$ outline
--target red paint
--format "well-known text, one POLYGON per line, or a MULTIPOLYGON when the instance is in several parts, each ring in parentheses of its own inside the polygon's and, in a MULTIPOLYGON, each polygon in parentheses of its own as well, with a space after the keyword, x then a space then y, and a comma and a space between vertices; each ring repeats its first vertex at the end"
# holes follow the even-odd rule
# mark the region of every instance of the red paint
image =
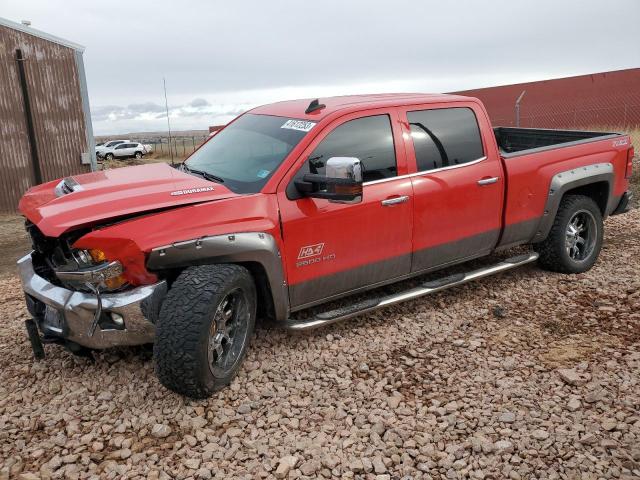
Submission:
MULTIPOLYGON (((497 150, 492 129, 485 112, 480 103, 471 99, 456 102, 456 107, 467 107, 473 110, 476 116, 481 133, 486 160, 477 164, 455 169, 433 173, 428 172, 412 178, 414 193, 414 215, 413 250, 419 250, 487 232, 501 229, 504 189, 504 174, 501 160, 497 150), (480 187, 477 183, 478 179, 498 177, 498 183, 480 187)), ((417 171, 415 155, 406 113, 415 110, 443 108, 452 106, 450 102, 440 102, 400 108, 403 130, 410 166, 411 174, 417 171)), ((484 248, 491 249, 496 245, 488 244, 484 248)))
MULTIPOLYGON (((629 137, 618 137, 627 145, 615 146, 610 139, 523 155, 505 160, 500 157, 487 113, 480 101, 459 96, 400 94, 321 99, 327 108, 308 114, 303 114, 310 100, 284 102, 253 109, 254 113, 313 120, 319 123, 291 152, 259 194, 237 195, 220 185, 178 171, 164 164, 125 168, 74 177, 84 190, 56 198, 53 190, 57 182, 52 182, 30 189, 20 203, 20 210, 48 236, 56 236, 66 231, 95 225, 95 229, 78 240, 75 247, 103 249, 109 259, 118 259, 125 264, 129 281, 137 285, 152 282, 157 278, 145 269, 145 258, 151 249, 204 236, 259 231, 268 233, 276 239, 284 262, 287 283, 291 285, 483 233, 542 216, 551 179, 558 172, 599 162, 612 162, 615 170, 614 195, 620 195, 629 187, 625 175, 629 137), (461 168, 406 177, 364 186, 363 202, 355 205, 329 203, 325 200, 307 198, 291 201, 286 196, 286 186, 319 142, 338 125, 355 118, 377 114, 387 114, 391 117, 399 176, 416 173, 416 162, 406 116, 408 110, 450 107, 470 107, 477 114, 486 160, 461 168), (303 257, 327 256, 328 260, 303 268, 296 267, 301 251, 311 252, 303 257), (402 195, 408 195, 410 201, 384 208, 380 201, 402 195), (172 196, 171 191, 212 187, 214 191, 172 196), (489 177, 500 177, 496 184, 480 187, 476 181, 489 177), (119 217, 141 212, 145 215, 118 222, 119 217), (101 227, 110 218, 118 223, 101 227)), ((490 249, 496 245, 481 246, 490 249)))
MULTIPOLYGON (((390 207, 381 207, 381 201, 391 197, 406 195, 413 198, 411 179, 399 178, 392 181, 365 186, 362 203, 353 205, 332 203, 322 199, 305 198, 293 201, 287 199, 285 190, 298 168, 292 168, 279 184, 277 196, 283 225, 285 266, 289 284, 296 284, 316 277, 330 274, 405 254, 411 251, 412 239, 412 201, 390 207), (306 267, 297 267, 300 247, 324 242, 322 257, 327 259, 306 267)), ((338 125, 358 117, 385 114, 391 115, 394 137, 401 137, 400 126, 395 108, 373 109, 361 108, 360 112, 347 114, 334 121, 329 122, 326 128, 319 132, 299 157, 295 167, 301 166, 312 151, 338 125)), ((403 142, 395 140, 398 175, 408 173, 403 142)))
POLYGON ((29 189, 22 198, 19 205, 20 211, 35 224, 46 236, 56 237, 68 230, 131 214, 236 196, 221 184, 214 184, 198 177, 181 172, 163 163, 149 165, 107 170, 72 176, 83 189, 70 195, 56 196, 53 190, 60 180, 43 184, 29 189), (213 187, 212 191, 179 195, 171 195, 171 193, 187 189, 208 188, 213 187))

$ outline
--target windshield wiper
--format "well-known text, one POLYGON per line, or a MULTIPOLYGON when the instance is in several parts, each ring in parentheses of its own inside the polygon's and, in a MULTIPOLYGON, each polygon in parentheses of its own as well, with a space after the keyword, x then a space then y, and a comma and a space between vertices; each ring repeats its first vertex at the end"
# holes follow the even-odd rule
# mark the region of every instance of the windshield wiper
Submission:
POLYGON ((183 162, 182 167, 186 172, 195 174, 200 176, 209 181, 220 183, 224 183, 224 179, 220 177, 205 171, 190 168, 185 164, 183 162))

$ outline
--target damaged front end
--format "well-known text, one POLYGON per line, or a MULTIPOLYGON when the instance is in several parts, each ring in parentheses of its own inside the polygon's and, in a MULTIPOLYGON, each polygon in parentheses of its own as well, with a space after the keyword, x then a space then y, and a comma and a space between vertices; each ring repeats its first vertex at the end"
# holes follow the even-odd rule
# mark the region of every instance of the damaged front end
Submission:
POLYGON ((88 231, 77 231, 64 234, 57 238, 47 237, 34 225, 27 221, 27 230, 31 237, 34 251, 18 261, 18 267, 24 290, 28 309, 33 318, 33 324, 27 324, 27 329, 36 357, 41 357, 43 351, 39 342, 61 343, 76 353, 83 348, 98 349, 121 345, 139 345, 153 342, 156 322, 161 304, 167 291, 167 285, 164 280, 145 285, 136 286, 125 277, 123 264, 118 260, 109 260, 100 250, 77 248, 76 243, 88 231))

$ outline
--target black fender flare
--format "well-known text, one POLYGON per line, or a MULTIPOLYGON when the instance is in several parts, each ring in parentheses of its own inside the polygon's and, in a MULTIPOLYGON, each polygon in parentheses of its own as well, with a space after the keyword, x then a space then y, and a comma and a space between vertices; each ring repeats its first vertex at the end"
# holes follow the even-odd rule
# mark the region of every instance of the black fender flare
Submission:
POLYGON ((212 236, 208 236, 178 242, 152 249, 147 260, 147 267, 150 271, 186 267, 196 265, 224 263, 259 263, 264 270, 272 297, 275 319, 282 322, 289 317, 289 299, 281 255, 274 237, 268 233, 260 232, 243 232, 212 236))
POLYGON ((615 199, 613 195, 614 173, 614 169, 612 163, 599 163, 585 166, 584 166, 561 172, 553 176, 551 180, 544 212, 532 241, 533 243, 542 241, 546 238, 552 226, 561 201, 565 193, 576 188, 596 183, 604 182, 608 183, 607 201, 605 209, 603 213, 603 219, 615 208, 615 199))

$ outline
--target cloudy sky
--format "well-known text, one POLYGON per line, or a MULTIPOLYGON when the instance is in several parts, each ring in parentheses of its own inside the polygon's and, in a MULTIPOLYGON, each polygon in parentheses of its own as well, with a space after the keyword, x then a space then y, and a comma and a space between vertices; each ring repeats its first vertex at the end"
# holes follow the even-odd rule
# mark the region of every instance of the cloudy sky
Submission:
POLYGON ((203 129, 212 124, 225 122, 254 105, 285 99, 360 93, 403 91, 441 92, 597 72, 640 66, 640 50, 637 36, 640 0, 496 0, 488 1, 466 0, 330 0, 318 1, 243 0, 223 1, 187 0, 120 0, 98 1, 76 0, 2 0, 0 15, 13 21, 30 20, 33 27, 83 45, 95 134, 108 134, 165 129, 163 82, 166 78, 173 129, 203 129))

